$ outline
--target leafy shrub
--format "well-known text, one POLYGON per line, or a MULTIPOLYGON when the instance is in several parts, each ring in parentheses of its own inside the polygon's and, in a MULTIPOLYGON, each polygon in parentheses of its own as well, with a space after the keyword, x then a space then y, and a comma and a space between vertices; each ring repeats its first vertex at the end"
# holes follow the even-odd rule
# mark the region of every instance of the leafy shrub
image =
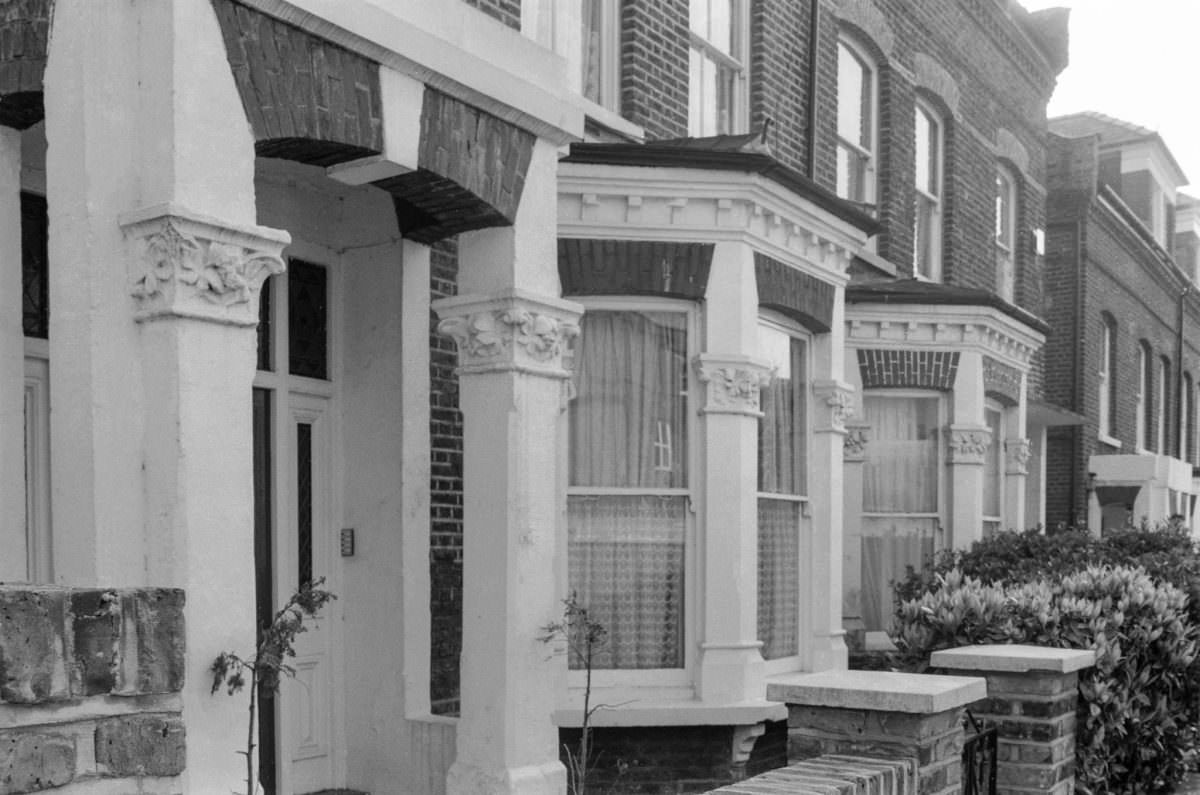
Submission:
MULTIPOLYGON (((898 606, 893 637, 903 663, 912 670, 926 667, 931 651, 978 643, 1025 643, 1096 650, 1096 667, 1080 673, 1077 719, 1077 781, 1082 791, 1100 795, 1140 792, 1168 792, 1185 774, 1185 757, 1197 747, 1197 714, 1191 674, 1196 664, 1200 629, 1189 619, 1186 593, 1167 582, 1155 579, 1142 568, 1091 565, 1053 581, 1043 579, 1006 586, 1000 581, 988 582, 957 569, 932 574, 928 590, 898 606)), ((1019 539, 1006 548, 1027 542, 1019 539)))

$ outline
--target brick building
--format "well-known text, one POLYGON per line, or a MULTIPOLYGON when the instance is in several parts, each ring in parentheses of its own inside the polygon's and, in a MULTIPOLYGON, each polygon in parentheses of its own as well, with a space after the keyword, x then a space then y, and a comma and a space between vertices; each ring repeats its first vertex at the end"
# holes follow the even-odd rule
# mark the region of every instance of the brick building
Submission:
POLYGON ((1151 130, 1097 113, 1082 113, 1050 120, 1046 277, 1053 329, 1045 350, 1049 399, 1086 417, 1084 424, 1051 432, 1047 461, 1047 520, 1052 524, 1086 524, 1093 528, 1117 527, 1146 519, 1156 523, 1176 514, 1191 520, 1197 489, 1193 474, 1196 451, 1195 380, 1200 359, 1194 332, 1200 322, 1200 300, 1195 291, 1197 238, 1196 200, 1178 191, 1187 180, 1161 138, 1151 130))
MULTIPOLYGON (((321 575, 340 598, 301 643, 296 680, 265 704, 257 764, 268 792, 562 793, 566 781, 558 750, 579 731, 585 671, 537 639, 567 593, 577 593, 610 632, 592 676, 599 743, 616 786, 702 790, 779 764, 786 758, 786 706, 765 694, 780 677, 847 666, 844 626, 878 631, 890 581, 914 555, 1041 518, 1039 473, 1044 428, 1066 416, 1046 404, 1038 355, 1045 333, 1040 246, 1045 191, 1044 108, 1066 54, 1065 12, 1026 13, 1016 2, 860 0, 473 0, 451 4, 406 0, 175 0, 102 9, 87 0, 26 0, 5 11, 0 38, 0 268, 24 289, 0 292, 0 579, 84 589, 137 588, 131 614, 153 585, 172 588, 183 675, 158 692, 59 689, 0 704, 8 731, 78 753, 42 778, 108 791, 105 778, 131 778, 147 792, 227 792, 238 787, 242 702, 208 694, 207 666, 219 650, 252 648, 255 628, 301 582, 321 575), (182 766, 99 766, 100 724, 125 713, 110 693, 143 695, 182 766), (88 695, 87 710, 51 737, 44 728, 61 703, 88 695)), ((78 635, 66 596, 20 589, 49 638, 78 635)))

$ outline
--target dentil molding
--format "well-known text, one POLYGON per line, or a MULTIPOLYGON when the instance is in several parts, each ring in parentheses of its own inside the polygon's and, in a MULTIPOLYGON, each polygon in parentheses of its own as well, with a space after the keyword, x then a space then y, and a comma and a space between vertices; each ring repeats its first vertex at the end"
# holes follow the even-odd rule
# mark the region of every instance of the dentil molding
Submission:
POLYGON ((699 380, 707 386, 705 400, 700 412, 706 414, 739 414, 757 417, 761 416, 760 403, 761 389, 770 383, 774 369, 766 362, 751 357, 732 355, 700 354, 696 361, 699 380))
POLYGON ((192 212, 173 204, 163 204, 120 217, 120 224, 132 249, 132 283, 130 292, 137 304, 135 319, 140 322, 162 318, 189 318, 240 326, 254 326, 258 323, 259 294, 265 279, 286 269, 280 252, 291 241, 288 233, 264 227, 236 226, 192 212))
POLYGON ((514 370, 562 378, 569 376, 565 360, 570 341, 579 334, 578 320, 583 308, 572 302, 538 296, 514 290, 501 295, 487 297, 463 296, 433 301, 433 308, 439 316, 438 332, 451 337, 458 347, 460 374, 514 370))

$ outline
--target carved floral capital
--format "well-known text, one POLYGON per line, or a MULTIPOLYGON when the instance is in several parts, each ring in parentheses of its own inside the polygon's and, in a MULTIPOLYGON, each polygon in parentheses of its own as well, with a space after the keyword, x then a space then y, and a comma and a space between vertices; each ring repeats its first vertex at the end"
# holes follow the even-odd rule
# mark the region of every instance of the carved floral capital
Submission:
POLYGON ((815 381, 813 385, 814 405, 814 431, 822 431, 845 432, 847 421, 854 416, 854 394, 856 390, 852 385, 836 380, 815 381))
POLYGON ((701 354, 697 360, 698 379, 708 387, 702 412, 710 413, 743 414, 756 417, 760 415, 760 390, 770 383, 773 372, 768 363, 748 357, 701 354))
POLYGON ((953 426, 949 427, 948 443, 950 464, 970 464, 981 465, 985 463, 986 456, 991 440, 991 431, 987 427, 965 426, 953 426))
POLYGON ((1005 454, 1005 468, 1006 474, 1023 475, 1028 474, 1028 463, 1032 455, 1031 443, 1029 439, 1007 439, 1004 444, 1005 454))
POLYGON ((130 292, 137 305, 136 318, 139 322, 168 317, 183 317, 233 325, 252 326, 258 322, 258 297, 263 284, 270 275, 284 272, 285 267, 280 252, 291 240, 287 233, 262 227, 240 227, 195 214, 172 205, 160 205, 121 218, 121 224, 132 251, 131 265, 132 281, 130 292))
POLYGON ((843 461, 850 463, 861 463, 865 460, 870 439, 870 426, 858 424, 847 423, 845 427, 846 432, 843 442, 843 461))
POLYGON ((491 372, 502 370, 517 370, 566 378, 565 355, 571 340, 579 334, 579 307, 570 302, 539 298, 515 292, 503 296, 488 298, 467 296, 436 301, 434 307, 441 318, 437 331, 453 338, 458 348, 460 373, 491 372))

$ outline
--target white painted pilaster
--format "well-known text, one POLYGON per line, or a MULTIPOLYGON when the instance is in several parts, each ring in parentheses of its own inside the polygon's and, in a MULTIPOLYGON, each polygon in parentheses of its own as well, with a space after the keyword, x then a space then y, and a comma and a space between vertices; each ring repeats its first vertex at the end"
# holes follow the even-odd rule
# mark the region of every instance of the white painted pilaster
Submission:
POLYGON ((25 498, 24 363, 21 222, 20 204, 21 134, 12 128, 0 127, 0 283, 5 287, 0 292, 0 549, 6 550, 0 557, 0 581, 21 581, 26 579, 27 548, 25 498))
POLYGON ((1026 529, 1025 525, 1028 471, 1032 450, 1030 440, 1027 436, 1027 374, 1021 375, 1018 404, 1007 412, 1008 435, 1003 442, 1005 485, 1003 513, 1006 525, 1002 530, 1010 529, 1020 531, 1026 529))
POLYGON ((965 548, 975 541, 982 539, 983 474, 985 457, 991 434, 985 422, 985 395, 982 366, 982 356, 977 350, 963 350, 960 356, 953 394, 952 421, 948 429, 947 450, 950 475, 950 505, 951 528, 950 547, 965 548))
POLYGON ((457 737, 457 758, 447 777, 448 795, 561 795, 566 789, 566 771, 558 760, 558 732, 550 718, 566 686, 566 661, 537 639, 541 628, 561 615, 563 588, 556 574, 566 536, 557 450, 563 444, 561 415, 567 374, 561 358, 567 341, 577 332, 582 306, 560 299, 556 262, 555 148, 543 140, 535 145, 515 226, 467 234, 459 238, 459 296, 435 302, 442 332, 453 336, 459 348, 460 404, 464 420, 464 587, 461 709, 457 737))
POLYGON ((771 381, 768 363, 754 357, 758 350, 758 301, 752 248, 742 243, 717 243, 707 285, 705 353, 699 355, 699 379, 706 385, 702 412, 705 464, 704 516, 702 526, 704 605, 698 690, 703 702, 734 703, 763 699, 765 667, 757 634, 757 584, 758 562, 757 509, 757 439, 761 388, 771 381))

